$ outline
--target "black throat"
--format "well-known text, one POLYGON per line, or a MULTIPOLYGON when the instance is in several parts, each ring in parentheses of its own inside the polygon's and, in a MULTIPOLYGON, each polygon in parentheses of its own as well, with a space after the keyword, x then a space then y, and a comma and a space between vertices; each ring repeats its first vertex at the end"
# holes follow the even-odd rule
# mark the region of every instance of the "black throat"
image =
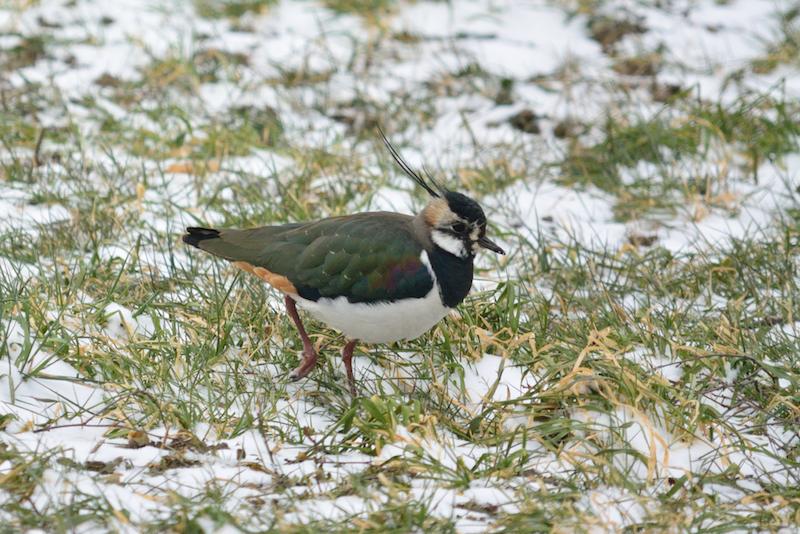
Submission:
POLYGON ((429 259, 438 283, 443 304, 448 307, 453 308, 463 301, 469 292, 471 287, 473 274, 473 257, 469 256, 465 258, 458 257, 435 245, 429 255, 429 259))

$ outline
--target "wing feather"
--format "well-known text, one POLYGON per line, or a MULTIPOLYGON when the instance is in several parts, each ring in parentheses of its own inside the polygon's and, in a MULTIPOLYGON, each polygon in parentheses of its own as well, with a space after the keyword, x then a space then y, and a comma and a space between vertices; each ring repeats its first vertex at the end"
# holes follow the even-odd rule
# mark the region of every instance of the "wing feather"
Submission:
POLYGON ((244 261, 288 278, 302 297, 310 299, 346 297, 351 302, 376 302, 425 297, 433 286, 433 279, 420 258, 423 248, 414 237, 411 216, 382 212, 378 212, 327 219, 315 222, 241 230, 220 230, 218 236, 200 241, 199 248, 232 261, 244 261))

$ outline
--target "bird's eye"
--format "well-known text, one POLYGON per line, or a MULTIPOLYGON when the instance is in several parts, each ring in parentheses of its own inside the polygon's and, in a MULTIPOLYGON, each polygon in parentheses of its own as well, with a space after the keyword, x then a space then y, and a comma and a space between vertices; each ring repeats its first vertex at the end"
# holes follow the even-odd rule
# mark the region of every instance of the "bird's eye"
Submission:
POLYGON ((451 225, 451 229, 456 233, 461 234, 465 232, 466 231, 466 227, 465 223, 457 222, 451 225))

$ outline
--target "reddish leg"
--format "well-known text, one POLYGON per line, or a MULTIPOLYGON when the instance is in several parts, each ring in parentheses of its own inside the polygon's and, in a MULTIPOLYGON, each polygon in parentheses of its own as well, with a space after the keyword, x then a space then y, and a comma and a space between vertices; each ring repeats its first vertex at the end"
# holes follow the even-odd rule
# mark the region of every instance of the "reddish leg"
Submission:
POLYGON ((288 294, 285 298, 285 304, 288 312, 299 332, 303 345, 303 358, 299 366, 294 370, 290 376, 291 380, 295 381, 307 376, 316 365, 318 357, 313 345, 305 330, 297 311, 295 302, 288 294))
POLYGON ((342 356, 346 371, 351 394, 355 397, 357 396, 357 392, 355 382, 352 366, 352 358, 355 346, 357 342, 356 340, 350 340, 345 346, 342 352, 342 356))

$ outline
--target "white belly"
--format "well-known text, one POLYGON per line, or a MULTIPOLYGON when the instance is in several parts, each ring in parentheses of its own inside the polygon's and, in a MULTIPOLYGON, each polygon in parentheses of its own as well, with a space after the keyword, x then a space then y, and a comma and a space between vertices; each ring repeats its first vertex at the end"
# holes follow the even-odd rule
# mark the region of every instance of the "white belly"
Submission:
POLYGON ((447 315, 449 309, 443 305, 435 283, 430 292, 423 298, 416 298, 388 303, 369 304, 361 303, 350 303, 344 296, 334 299, 322 298, 315 302, 300 298, 296 299, 299 306, 324 323, 342 332, 349 338, 371 343, 386 343, 406 339, 413 339, 426 332, 447 315))

